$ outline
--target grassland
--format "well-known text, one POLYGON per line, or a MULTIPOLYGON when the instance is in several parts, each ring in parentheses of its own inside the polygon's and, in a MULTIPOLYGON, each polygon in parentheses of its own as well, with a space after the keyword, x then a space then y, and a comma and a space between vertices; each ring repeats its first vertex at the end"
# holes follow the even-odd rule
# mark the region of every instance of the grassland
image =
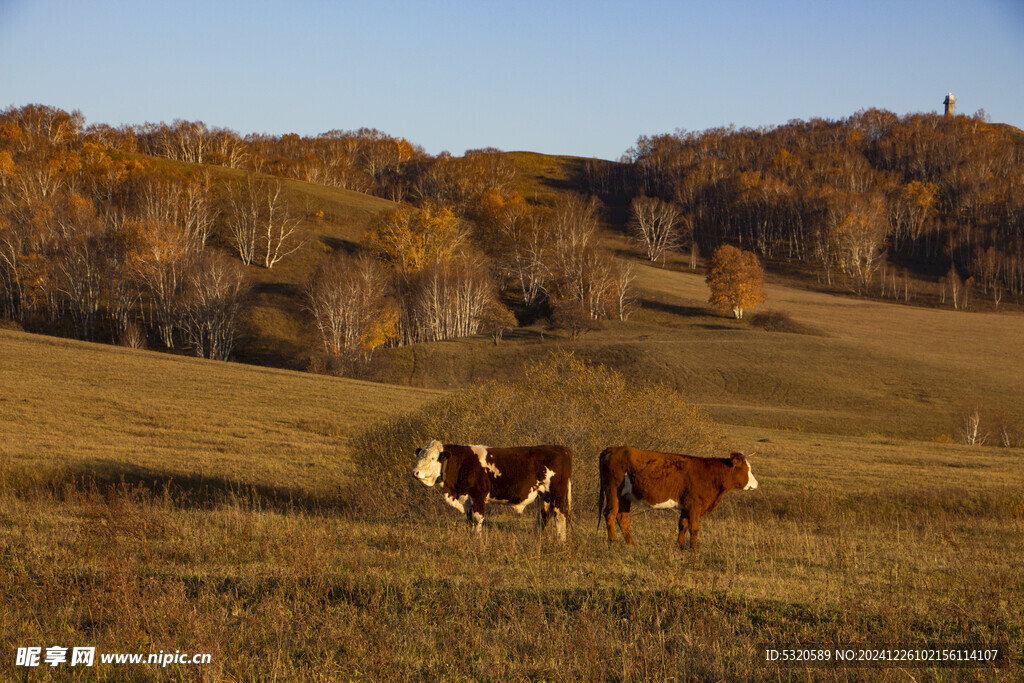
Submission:
POLYGON ((0 330, 0 386, 0 421, 4 426, 4 438, 0 442, 0 466, 6 476, 67 480, 88 476, 107 483, 122 480, 211 487, 258 487, 261 492, 285 499, 291 494, 331 497, 351 473, 344 451, 349 434, 398 405, 414 408, 436 396, 437 392, 302 374, 269 368, 215 362, 0 330))
MULTIPOLYGON (((458 516, 437 504, 435 491, 420 490, 422 512, 411 517, 368 514, 367 504, 386 511, 390 501, 360 498, 348 440, 371 419, 425 405, 436 392, 183 358, 0 331, 0 425, 0 651, 0 677, 23 675, 12 667, 16 647, 91 645, 99 652, 210 652, 209 666, 101 665, 75 673, 78 679, 138 680, 559 679, 913 679, 1019 678, 1024 662, 1024 574, 1018 555, 1024 526, 1024 483, 1019 450, 964 446, 868 434, 850 436, 839 419, 820 419, 818 432, 743 425, 749 416, 731 404, 718 416, 731 446, 753 452, 760 490, 731 496, 704 522, 700 555, 674 549, 675 516, 663 511, 635 515, 636 548, 607 545, 591 511, 578 509, 566 546, 533 535, 530 519, 499 510, 483 540, 471 539, 458 516), (800 669, 762 662, 759 647, 801 643, 1001 643, 1010 653, 999 669, 800 669)), ((807 312, 830 337, 807 336, 856 347, 857 308, 839 309, 832 324, 809 302, 807 312)), ((68 679, 66 668, 32 670, 32 680, 68 679)), ((774 339, 779 335, 719 323, 734 335, 774 339)), ((666 276, 653 271, 642 276, 652 292, 666 276)), ((1003 381, 1012 393, 1020 369, 1010 365, 1003 381)), ((861 351, 866 359, 882 354, 865 340, 861 351)), ((865 392, 877 368, 853 387, 865 392)), ((800 300, 785 305, 803 320, 800 300)))

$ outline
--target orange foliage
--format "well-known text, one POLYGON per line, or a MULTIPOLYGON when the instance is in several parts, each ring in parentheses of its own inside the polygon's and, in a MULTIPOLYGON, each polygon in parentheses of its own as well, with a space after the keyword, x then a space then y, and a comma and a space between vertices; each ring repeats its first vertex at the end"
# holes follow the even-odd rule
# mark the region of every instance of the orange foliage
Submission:
POLYGON ((743 318, 744 309, 755 306, 764 300, 764 271, 755 254, 738 249, 730 245, 724 245, 714 252, 709 262, 706 280, 710 290, 709 303, 723 311, 731 310, 737 319, 743 318))

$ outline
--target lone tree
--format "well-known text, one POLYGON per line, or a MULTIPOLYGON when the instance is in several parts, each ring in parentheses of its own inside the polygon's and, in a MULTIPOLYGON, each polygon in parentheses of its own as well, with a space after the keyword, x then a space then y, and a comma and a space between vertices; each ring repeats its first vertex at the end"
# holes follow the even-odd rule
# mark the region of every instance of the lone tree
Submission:
POLYGON ((506 331, 517 328, 518 324, 516 317, 505 305, 498 301, 494 301, 485 308, 480 320, 480 329, 491 336, 494 345, 498 345, 506 331))
POLYGON ((737 319, 741 319, 745 308, 749 308, 755 306, 763 301, 764 271, 756 255, 751 252, 742 251, 730 245, 724 245, 714 252, 709 262, 706 280, 710 290, 709 303, 724 311, 731 310, 737 319))

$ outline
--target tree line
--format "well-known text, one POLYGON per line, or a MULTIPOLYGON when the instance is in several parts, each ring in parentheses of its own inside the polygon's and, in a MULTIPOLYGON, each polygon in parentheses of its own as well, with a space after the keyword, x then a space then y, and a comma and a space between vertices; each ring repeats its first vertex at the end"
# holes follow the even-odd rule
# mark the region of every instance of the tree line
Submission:
POLYGON ((598 244, 599 206, 595 198, 573 195, 548 205, 526 200, 515 190, 515 166, 493 149, 432 157, 407 141, 368 129, 315 136, 246 136, 188 121, 114 128, 100 124, 86 127, 82 115, 37 104, 0 111, 0 315, 33 329, 134 344, 148 337, 167 348, 187 348, 204 357, 228 358, 248 286, 246 267, 271 268, 303 245, 302 213, 289 203, 282 181, 293 178, 380 195, 398 201, 397 207, 373 218, 360 254, 338 254, 315 271, 305 286, 304 301, 316 328, 320 354, 347 362, 366 361, 375 348, 487 333, 496 341, 522 317, 553 316, 575 331, 582 322, 629 315, 631 270, 598 244), (213 163, 248 171, 238 181, 219 180, 203 166, 213 163), (137 153, 197 164, 195 169, 181 172, 170 170, 137 153))
POLYGON ((632 228, 651 260, 661 258, 665 250, 682 244, 707 255, 726 242, 754 252, 766 260, 803 262, 818 269, 829 282, 840 275, 857 291, 895 291, 898 270, 967 279, 997 303, 1006 291, 1018 297, 1024 292, 1024 145, 1009 127, 990 124, 982 111, 973 116, 903 115, 871 108, 843 120, 797 120, 775 128, 748 129, 724 128, 640 137, 618 165, 588 164, 585 180, 594 191, 632 197, 632 228))
POLYGON ((596 320, 628 317, 631 305, 632 267, 597 242, 600 223, 597 199, 569 193, 551 206, 529 203, 517 193, 490 188, 461 208, 429 200, 418 206, 404 203, 373 218, 364 239, 364 250, 356 256, 339 253, 319 268, 306 287, 306 296, 322 340, 322 349, 333 361, 367 360, 377 346, 444 340, 486 332, 498 343, 504 332, 519 325, 514 310, 521 316, 546 316, 574 336, 596 320))
POLYGON ((412 142, 374 130, 335 131, 312 137, 247 135, 188 121, 130 126, 86 125, 82 115, 36 104, 0 111, 0 315, 28 327, 93 339, 132 340, 149 337, 167 348, 187 348, 206 357, 228 358, 248 286, 247 268, 272 268, 303 245, 302 212, 289 202, 283 182, 291 178, 383 196, 398 204, 373 218, 358 254, 336 256, 312 274, 304 289, 304 305, 318 333, 318 349, 329 358, 365 361, 375 348, 488 333, 497 341, 519 321, 546 318, 575 336, 600 319, 628 318, 632 303, 633 268, 600 244, 601 196, 630 197, 629 228, 648 259, 660 260, 672 249, 690 248, 690 263, 728 243, 768 261, 809 263, 829 281, 842 277, 855 291, 909 297, 909 272, 942 275, 942 292, 959 309, 976 289, 998 304, 1006 292, 1020 298, 1024 285, 1024 147, 1009 129, 977 116, 906 115, 871 109, 841 121, 794 121, 781 127, 752 130, 729 128, 641 137, 618 164, 593 160, 584 164, 578 194, 563 192, 554 200, 521 196, 512 160, 493 149, 430 156, 412 142), (243 170, 236 181, 210 173, 210 163, 243 170), (195 164, 189 171, 166 170, 153 156, 195 164))
POLYGON ((103 142, 103 126, 86 128, 82 116, 39 104, 0 111, 0 315, 25 327, 92 340, 107 340, 139 345, 149 336, 168 349, 186 348, 205 358, 228 358, 235 343, 237 320, 249 283, 243 264, 257 262, 269 269, 298 244, 297 217, 283 201, 280 181, 249 177, 242 182, 218 186, 208 172, 180 173, 161 169, 149 162, 125 154, 103 142), (220 250, 209 243, 216 226, 227 226, 220 250))

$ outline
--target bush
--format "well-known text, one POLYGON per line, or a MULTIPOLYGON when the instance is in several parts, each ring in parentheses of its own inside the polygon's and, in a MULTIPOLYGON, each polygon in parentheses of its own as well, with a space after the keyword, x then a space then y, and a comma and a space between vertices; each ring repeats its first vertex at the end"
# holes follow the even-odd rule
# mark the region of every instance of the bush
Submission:
POLYGON ((353 449, 362 491, 371 507, 401 516, 417 511, 446 509, 439 495, 428 495, 411 474, 416 450, 435 438, 447 443, 484 444, 495 446, 563 444, 573 452, 573 508, 585 515, 595 509, 598 483, 597 457, 607 446, 622 445, 703 455, 709 455, 721 449, 723 438, 710 419, 675 390, 663 386, 639 384, 606 367, 586 365, 569 353, 555 352, 547 359, 528 366, 519 380, 491 383, 449 394, 415 412, 386 418, 353 439, 353 449))
POLYGON ((799 334, 815 336, 824 336, 821 331, 811 326, 805 325, 794 320, 788 312, 780 310, 769 310, 764 312, 754 314, 749 318, 751 327, 758 328, 768 332, 799 334))
POLYGON ((788 312, 777 310, 771 310, 759 313, 753 315, 750 321, 751 326, 756 327, 771 332, 788 332, 793 331, 797 327, 793 321, 791 316, 788 312))
POLYGON ((602 327, 600 321, 591 318, 584 309, 580 302, 566 299, 554 302, 552 306, 552 313, 549 320, 549 329, 566 331, 572 340, 576 340, 588 332, 598 330, 602 327))

